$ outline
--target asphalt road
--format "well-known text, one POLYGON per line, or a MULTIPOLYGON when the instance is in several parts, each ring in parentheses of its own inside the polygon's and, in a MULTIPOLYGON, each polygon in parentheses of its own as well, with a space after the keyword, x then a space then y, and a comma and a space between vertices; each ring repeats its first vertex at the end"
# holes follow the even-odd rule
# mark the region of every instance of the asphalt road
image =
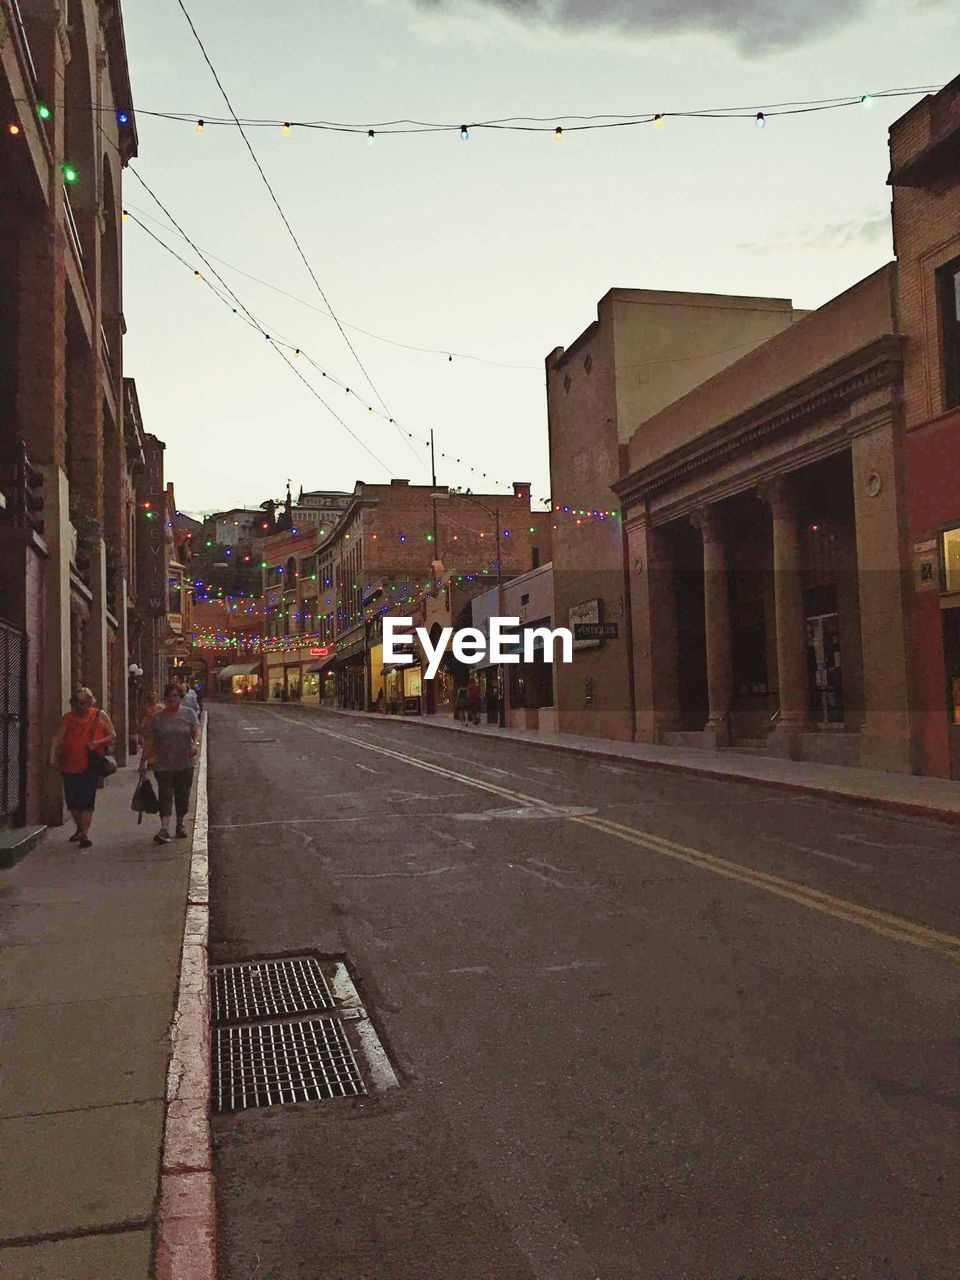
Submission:
POLYGON ((210 707, 211 959, 227 961, 307 951, 346 958, 401 1080, 401 1088, 358 1098, 214 1117, 222 1280, 708 1280, 956 1280, 958 1258, 957 916, 960 852, 957 829, 734 783, 613 765, 526 745, 295 707, 210 707))

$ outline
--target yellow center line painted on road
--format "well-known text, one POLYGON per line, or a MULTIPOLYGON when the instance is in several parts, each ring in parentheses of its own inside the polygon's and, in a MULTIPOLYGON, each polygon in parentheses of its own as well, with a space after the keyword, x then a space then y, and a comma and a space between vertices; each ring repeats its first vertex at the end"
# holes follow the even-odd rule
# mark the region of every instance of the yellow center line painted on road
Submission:
POLYGON ((401 762, 513 801, 548 809, 553 815, 709 872, 759 889, 830 917, 859 926, 881 936, 929 950, 960 964, 960 938, 898 916, 854 903, 806 885, 729 860, 640 829, 601 817, 559 814, 554 803, 463 774, 412 755, 351 737, 277 712, 270 712, 278 718, 365 749, 393 758, 401 762))

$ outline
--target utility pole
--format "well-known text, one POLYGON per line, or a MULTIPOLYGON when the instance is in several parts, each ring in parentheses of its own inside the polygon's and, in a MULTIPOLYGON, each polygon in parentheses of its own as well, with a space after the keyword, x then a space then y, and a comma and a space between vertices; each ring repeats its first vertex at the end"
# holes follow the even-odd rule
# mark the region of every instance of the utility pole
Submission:
MULTIPOLYGON (((499 618, 503 616, 503 584, 502 573, 500 520, 499 503, 495 508, 496 530, 497 584, 497 609, 499 618)), ((498 689, 498 727, 504 728, 506 723, 505 716, 505 701, 504 668, 501 662, 497 667, 498 689)))
MULTIPOLYGON (((434 559, 438 561, 441 559, 439 551, 438 540, 438 524, 437 517, 436 502, 432 501, 433 531, 434 559)), ((432 428, 430 430, 430 450, 432 485, 433 489, 436 490, 437 482, 435 462, 434 439, 434 432, 432 428)))
MULTIPOLYGON (((434 494, 434 525, 436 529, 436 501, 438 497, 450 499, 454 497, 478 506, 495 520, 497 587, 497 604, 498 616, 503 616, 503 583, 501 549, 501 531, 499 505, 491 507, 470 494, 458 492, 454 495, 448 490, 441 495, 434 494)), ((502 728, 506 726, 505 709, 504 667, 501 662, 497 667, 498 695, 498 727, 502 728)))

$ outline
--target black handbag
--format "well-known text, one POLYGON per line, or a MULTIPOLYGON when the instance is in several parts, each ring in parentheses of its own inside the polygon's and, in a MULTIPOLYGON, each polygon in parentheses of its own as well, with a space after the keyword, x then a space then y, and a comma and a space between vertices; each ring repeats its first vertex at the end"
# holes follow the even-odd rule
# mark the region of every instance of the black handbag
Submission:
POLYGON ((159 801, 150 779, 144 774, 139 779, 131 800, 131 808, 138 813, 138 825, 142 820, 143 813, 155 814, 159 813, 159 801))
POLYGON ((88 751, 88 763, 90 768, 95 769, 101 778, 106 778, 111 776, 117 772, 118 768, 117 764, 114 758, 108 754, 103 754, 93 751, 88 751))

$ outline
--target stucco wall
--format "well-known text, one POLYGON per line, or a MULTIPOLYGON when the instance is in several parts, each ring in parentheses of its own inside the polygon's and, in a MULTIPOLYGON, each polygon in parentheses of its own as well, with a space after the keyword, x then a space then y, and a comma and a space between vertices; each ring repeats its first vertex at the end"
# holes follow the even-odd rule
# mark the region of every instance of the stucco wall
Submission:
POLYGON ((719 426, 821 371, 877 339, 894 332, 893 297, 894 266, 890 263, 731 365, 643 423, 629 439, 629 470, 639 470, 719 426))

